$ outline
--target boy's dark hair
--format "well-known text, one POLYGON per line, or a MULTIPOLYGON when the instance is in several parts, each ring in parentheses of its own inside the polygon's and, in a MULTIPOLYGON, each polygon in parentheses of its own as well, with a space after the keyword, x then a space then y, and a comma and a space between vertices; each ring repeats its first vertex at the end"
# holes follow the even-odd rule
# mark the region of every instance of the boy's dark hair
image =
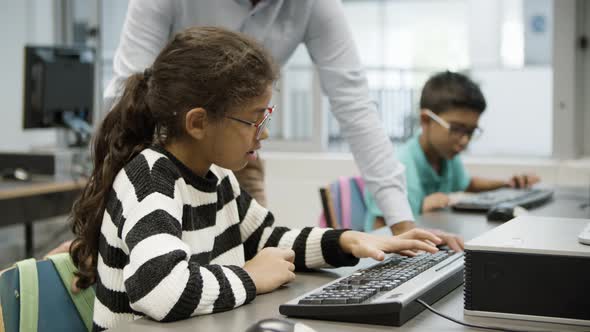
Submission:
POLYGON ((425 84, 422 90, 420 101, 420 109, 428 109, 437 114, 450 110, 452 108, 468 109, 480 113, 484 111, 486 107, 486 101, 478 85, 471 80, 465 75, 448 71, 435 74, 425 84))
POLYGON ((204 108, 212 119, 220 119, 231 109, 253 98, 263 95, 269 85, 277 79, 278 71, 270 56, 258 43, 242 34, 220 28, 208 27, 192 27, 176 34, 158 55, 152 66, 143 72, 132 75, 125 81, 123 94, 102 122, 92 142, 93 171, 80 197, 75 203, 70 216, 73 231, 76 237, 70 248, 71 257, 79 269, 77 287, 86 288, 96 281, 96 269, 100 230, 106 205, 115 177, 124 166, 144 149, 155 143, 165 143, 184 136, 184 116, 189 110, 199 107, 204 108))

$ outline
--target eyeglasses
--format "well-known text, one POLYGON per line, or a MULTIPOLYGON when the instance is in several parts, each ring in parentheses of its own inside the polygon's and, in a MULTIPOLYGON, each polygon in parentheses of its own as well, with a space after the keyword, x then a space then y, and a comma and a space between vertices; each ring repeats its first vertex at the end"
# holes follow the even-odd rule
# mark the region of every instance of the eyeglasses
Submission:
POLYGON ((483 129, 478 127, 472 128, 468 128, 464 126, 451 123, 448 122, 437 115, 430 110, 426 109, 425 112, 428 116, 440 125, 445 128, 449 131, 449 135, 454 139, 460 140, 465 136, 467 136, 469 140, 474 140, 480 137, 483 133, 483 129))
POLYGON ((244 120, 230 116, 225 116, 228 118, 239 122, 256 128, 256 131, 255 136, 257 140, 261 138, 260 137, 262 133, 267 126, 271 119, 272 114, 275 110, 276 106, 272 106, 267 108, 264 117, 260 120, 256 122, 252 122, 244 120))

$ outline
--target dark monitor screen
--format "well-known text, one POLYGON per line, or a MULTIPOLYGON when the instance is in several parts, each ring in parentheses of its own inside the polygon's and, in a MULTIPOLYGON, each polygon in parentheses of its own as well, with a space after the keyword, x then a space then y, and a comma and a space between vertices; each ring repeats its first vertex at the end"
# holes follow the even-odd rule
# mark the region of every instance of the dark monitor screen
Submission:
POLYGON ((94 101, 94 67, 95 57, 93 49, 84 47, 53 47, 25 46, 25 52, 24 79, 23 128, 40 128, 69 126, 66 119, 73 119, 89 124, 92 120, 92 112, 94 101))

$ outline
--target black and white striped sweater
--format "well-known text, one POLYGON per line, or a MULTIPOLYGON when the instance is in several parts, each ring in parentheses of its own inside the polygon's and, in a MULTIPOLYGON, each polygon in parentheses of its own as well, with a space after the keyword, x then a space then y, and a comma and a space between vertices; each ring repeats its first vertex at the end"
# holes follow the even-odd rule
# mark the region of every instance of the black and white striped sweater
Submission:
POLYGON ((292 248, 295 252, 296 269, 351 265, 357 264, 358 259, 342 251, 338 243, 342 231, 309 227, 299 230, 273 226, 273 215, 240 189, 238 182, 231 171, 213 165, 205 178, 197 176, 172 155, 161 147, 154 147, 143 151, 121 170, 116 177, 105 209, 99 242, 98 273, 94 311, 94 330, 102 330, 116 326, 119 322, 147 316, 160 321, 176 321, 190 316, 228 310, 252 301, 256 293, 255 285, 242 266, 264 247, 292 248))

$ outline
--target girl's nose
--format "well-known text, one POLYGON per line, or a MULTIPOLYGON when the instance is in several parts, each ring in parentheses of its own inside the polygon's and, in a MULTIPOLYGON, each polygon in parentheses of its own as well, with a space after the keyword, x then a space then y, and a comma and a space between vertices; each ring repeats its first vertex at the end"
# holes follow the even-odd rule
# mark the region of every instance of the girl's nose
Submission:
POLYGON ((261 136, 257 139, 261 141, 267 139, 269 136, 269 130, 268 128, 264 128, 260 135, 261 136))

